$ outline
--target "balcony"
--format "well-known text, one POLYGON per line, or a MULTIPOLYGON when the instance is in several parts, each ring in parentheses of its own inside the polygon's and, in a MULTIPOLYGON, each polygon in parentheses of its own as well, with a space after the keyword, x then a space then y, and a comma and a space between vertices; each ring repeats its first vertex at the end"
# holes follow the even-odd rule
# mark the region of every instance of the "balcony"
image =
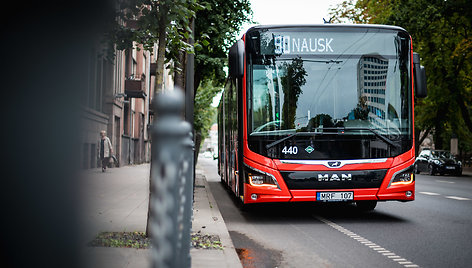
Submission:
POLYGON ((140 98, 145 99, 147 95, 145 91, 145 78, 144 74, 140 75, 132 75, 125 79, 125 93, 128 98, 140 98))

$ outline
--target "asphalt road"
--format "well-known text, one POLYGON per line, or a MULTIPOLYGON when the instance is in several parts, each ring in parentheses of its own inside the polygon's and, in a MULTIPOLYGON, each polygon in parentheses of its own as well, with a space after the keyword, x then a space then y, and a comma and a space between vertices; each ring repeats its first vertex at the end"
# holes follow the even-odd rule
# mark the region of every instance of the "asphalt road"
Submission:
POLYGON ((222 185, 216 169, 217 161, 201 157, 198 164, 204 171, 213 193, 244 267, 381 267, 472 267, 472 177, 432 176, 420 174, 416 178, 416 201, 405 203, 391 201, 379 203, 373 212, 359 213, 353 205, 310 203, 271 204, 258 206, 247 212, 240 211, 237 206, 237 202, 222 185))

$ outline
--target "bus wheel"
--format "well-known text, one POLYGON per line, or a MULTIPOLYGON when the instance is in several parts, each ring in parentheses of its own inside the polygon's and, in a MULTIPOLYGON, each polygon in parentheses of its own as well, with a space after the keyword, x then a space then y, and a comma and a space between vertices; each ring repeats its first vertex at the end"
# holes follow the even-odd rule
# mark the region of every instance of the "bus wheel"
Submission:
POLYGON ((377 204, 377 201, 373 200, 368 200, 364 201, 356 201, 356 205, 359 210, 362 211, 370 211, 374 210, 377 204))

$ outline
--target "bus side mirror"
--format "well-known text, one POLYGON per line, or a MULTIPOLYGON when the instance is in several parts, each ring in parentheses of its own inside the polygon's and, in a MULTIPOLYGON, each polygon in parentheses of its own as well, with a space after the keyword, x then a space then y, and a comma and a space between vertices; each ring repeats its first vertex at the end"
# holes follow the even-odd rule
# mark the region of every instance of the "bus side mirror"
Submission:
POLYGON ((416 97, 423 98, 427 96, 426 76, 425 67, 420 65, 420 58, 419 54, 414 52, 413 55, 414 80, 415 82, 415 93, 416 97))
POLYGON ((244 73, 244 42, 241 40, 239 40, 230 48, 229 53, 229 73, 230 77, 235 78, 239 78, 243 77, 244 73))

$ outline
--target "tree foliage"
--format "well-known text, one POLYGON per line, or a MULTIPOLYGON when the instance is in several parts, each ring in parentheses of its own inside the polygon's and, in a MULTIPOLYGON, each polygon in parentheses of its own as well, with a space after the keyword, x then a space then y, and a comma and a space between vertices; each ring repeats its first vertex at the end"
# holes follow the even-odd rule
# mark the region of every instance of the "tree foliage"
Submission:
POLYGON ((213 119, 216 113, 216 109, 210 106, 215 95, 222 90, 226 76, 224 69, 227 64, 227 60, 229 48, 236 40, 237 34, 240 30, 241 26, 244 22, 251 22, 251 15, 252 13, 249 0, 237 0, 233 1, 217 0, 205 0, 202 4, 205 8, 198 10, 196 15, 195 26, 195 79, 194 84, 195 96, 194 119, 194 126, 197 137, 201 137, 202 142, 207 135, 213 119))
POLYGON ((194 87, 195 93, 194 126, 197 135, 206 135, 211 125, 210 120, 215 109, 208 109, 214 96, 220 91, 225 81, 226 74, 224 69, 227 64, 227 55, 229 48, 236 40, 238 32, 244 22, 251 22, 252 13, 249 0, 237 0, 233 1, 215 0, 129 0, 121 3, 117 16, 124 22, 134 21, 138 27, 129 27, 124 23, 114 23, 110 36, 111 43, 119 50, 131 48, 134 42, 143 45, 144 49, 152 50, 157 42, 159 44, 156 77, 156 89, 160 88, 160 80, 162 76, 162 68, 164 64, 172 61, 173 65, 166 65, 174 71, 181 72, 183 67, 182 53, 195 53, 195 78, 194 87), (195 18, 194 39, 196 43, 192 47, 188 42, 192 31, 190 27, 191 18, 195 18))
POLYGON ((345 21, 360 23, 371 23, 397 25, 403 27, 412 35, 415 51, 421 54, 421 63, 425 66, 427 75, 428 97, 424 99, 415 99, 415 126, 417 134, 422 130, 433 132, 436 148, 448 148, 450 137, 456 134, 459 139, 459 148, 463 151, 472 151, 472 26, 472 6, 468 0, 455 0, 451 1, 437 0, 433 1, 421 0, 393 0, 385 1, 359 0, 354 4, 352 0, 344 2, 330 11, 336 22, 345 21))
POLYGON ((195 46, 195 80, 194 87, 195 91, 199 90, 199 86, 201 82, 211 80, 215 86, 223 86, 226 75, 224 68, 227 64, 227 54, 231 45, 236 41, 237 35, 240 30, 241 26, 244 22, 252 22, 251 18, 252 12, 249 0, 237 0, 233 1, 217 0, 206 0, 201 4, 206 7, 197 11, 195 23, 195 39, 197 43, 195 46))
POLYGON ((189 44, 189 39, 193 29, 190 28, 191 20, 195 16, 196 12, 204 7, 195 0, 130 0, 119 2, 121 6, 117 9, 116 20, 113 24, 109 36, 110 44, 116 45, 117 50, 132 48, 134 42, 141 45, 147 50, 152 51, 155 45, 158 45, 156 78, 156 90, 160 90, 162 83, 162 77, 164 65, 173 70, 181 71, 182 67, 179 56, 179 52, 193 53, 195 47, 189 44), (130 24, 135 24, 131 27, 130 28, 130 24), (167 64, 172 61, 173 64, 167 64))
POLYGON ((221 91, 221 88, 213 86, 211 82, 208 81, 202 84, 195 97, 195 105, 194 110, 195 112, 194 117, 194 121, 195 131, 201 134, 201 140, 203 140, 208 136, 208 132, 214 120, 213 119, 216 114, 216 108, 211 106, 214 97, 217 93, 221 91))

